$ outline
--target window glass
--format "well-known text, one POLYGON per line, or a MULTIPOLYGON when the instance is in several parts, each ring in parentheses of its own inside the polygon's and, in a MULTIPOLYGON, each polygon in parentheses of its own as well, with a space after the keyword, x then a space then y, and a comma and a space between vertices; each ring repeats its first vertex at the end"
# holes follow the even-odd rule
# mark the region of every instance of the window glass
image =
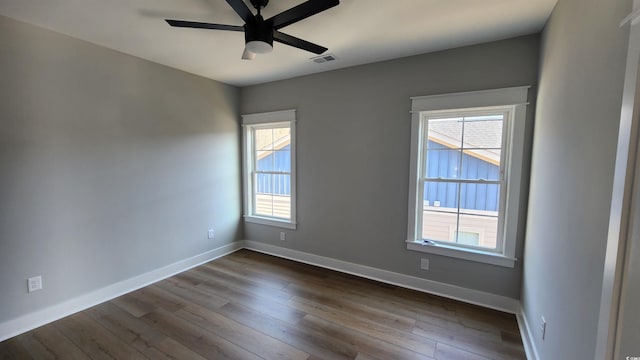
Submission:
POLYGON ((505 184, 502 174, 501 163, 506 115, 502 109, 492 113, 462 110, 455 114, 446 116, 425 114, 422 119, 425 134, 421 139, 423 151, 421 163, 423 167, 422 190, 422 212, 417 215, 419 228, 423 240, 437 241, 492 250, 498 249, 500 245, 500 237, 498 226, 503 201, 501 189, 505 184))
POLYGON ((290 127, 264 125, 253 130, 255 147, 254 154, 255 164, 255 202, 254 211, 255 215, 288 219, 291 219, 291 181, 291 155, 290 148, 291 144, 290 127))

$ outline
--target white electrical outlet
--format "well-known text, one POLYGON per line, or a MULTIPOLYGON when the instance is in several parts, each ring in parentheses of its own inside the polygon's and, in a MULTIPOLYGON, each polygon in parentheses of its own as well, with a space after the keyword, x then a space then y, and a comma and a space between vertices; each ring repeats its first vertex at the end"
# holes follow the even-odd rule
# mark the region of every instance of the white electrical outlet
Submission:
POLYGON ((28 292, 32 292, 43 289, 42 288, 42 277, 40 276, 35 276, 37 277, 32 277, 27 279, 28 287, 28 292))
POLYGON ((214 229, 209 229, 208 232, 208 239, 214 239, 215 233, 214 234, 214 229))
POLYGON ((542 316, 539 328, 541 339, 544 340, 546 335, 546 329, 547 323, 544 317, 545 316, 542 316))
POLYGON ((280 232, 280 240, 282 241, 286 240, 286 233, 284 232, 280 232))
POLYGON ((420 268, 424 270, 429 270, 429 259, 427 258, 422 258, 421 261, 420 268))

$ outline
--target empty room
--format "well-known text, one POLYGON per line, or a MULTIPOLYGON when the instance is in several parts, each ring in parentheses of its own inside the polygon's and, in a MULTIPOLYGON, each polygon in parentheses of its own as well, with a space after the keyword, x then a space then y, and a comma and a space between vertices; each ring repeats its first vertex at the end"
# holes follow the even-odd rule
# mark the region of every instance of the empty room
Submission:
POLYGON ((616 360, 640 359, 640 202, 638 198, 640 99, 640 0, 136 0, 132 1, 0 0, 0 359, 449 359, 616 360))

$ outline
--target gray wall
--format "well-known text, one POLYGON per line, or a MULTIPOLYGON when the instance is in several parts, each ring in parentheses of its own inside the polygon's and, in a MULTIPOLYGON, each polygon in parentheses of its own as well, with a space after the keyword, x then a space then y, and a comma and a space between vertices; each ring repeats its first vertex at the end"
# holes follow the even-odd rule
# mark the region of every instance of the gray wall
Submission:
MULTIPOLYGON (((416 96, 497 88, 524 85, 537 85, 539 36, 529 36, 356 67, 242 88, 241 109, 243 114, 297 108, 298 183, 298 229, 293 231, 254 224, 245 224, 245 238, 310 253, 515 298, 520 294, 521 261, 512 269, 406 250, 408 185, 410 141, 410 96, 416 96), (430 257, 430 272, 419 270, 420 257, 430 257), (287 232, 286 241, 279 241, 279 231, 287 232)), ((517 256, 521 258, 524 224, 518 242, 517 256)), ((524 178, 528 178, 528 164, 524 163, 524 178)), ((532 128, 532 106, 527 127, 532 128)))
POLYGON ((0 16, 0 120, 0 322, 4 321, 204 252, 241 238, 240 215, 239 129, 238 125, 239 89, 145 61, 0 16), (44 290, 30 294, 26 293, 26 277, 43 274, 44 290), (207 240, 208 227, 216 228, 216 240, 207 240))
POLYGON ((631 0, 560 0, 544 31, 541 55, 541 66, 535 125, 523 282, 522 302, 529 325, 534 332, 534 341, 542 359, 593 359, 595 346, 616 147, 626 55, 628 28, 619 29, 619 23, 631 10, 631 0), (542 341, 537 330, 542 315, 548 322, 546 339, 542 341))

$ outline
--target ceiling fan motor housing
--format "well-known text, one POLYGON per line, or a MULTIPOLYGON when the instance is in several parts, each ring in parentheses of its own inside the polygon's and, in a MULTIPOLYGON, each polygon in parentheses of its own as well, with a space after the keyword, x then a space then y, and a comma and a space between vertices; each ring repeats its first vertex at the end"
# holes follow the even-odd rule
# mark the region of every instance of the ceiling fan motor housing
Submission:
POLYGON ((263 19, 261 15, 257 15, 254 21, 249 21, 244 25, 245 31, 245 42, 250 51, 256 53, 269 53, 273 48, 273 25, 263 19))
POLYGON ((254 8, 258 9, 266 7, 269 1, 270 0, 250 0, 250 1, 254 8))

